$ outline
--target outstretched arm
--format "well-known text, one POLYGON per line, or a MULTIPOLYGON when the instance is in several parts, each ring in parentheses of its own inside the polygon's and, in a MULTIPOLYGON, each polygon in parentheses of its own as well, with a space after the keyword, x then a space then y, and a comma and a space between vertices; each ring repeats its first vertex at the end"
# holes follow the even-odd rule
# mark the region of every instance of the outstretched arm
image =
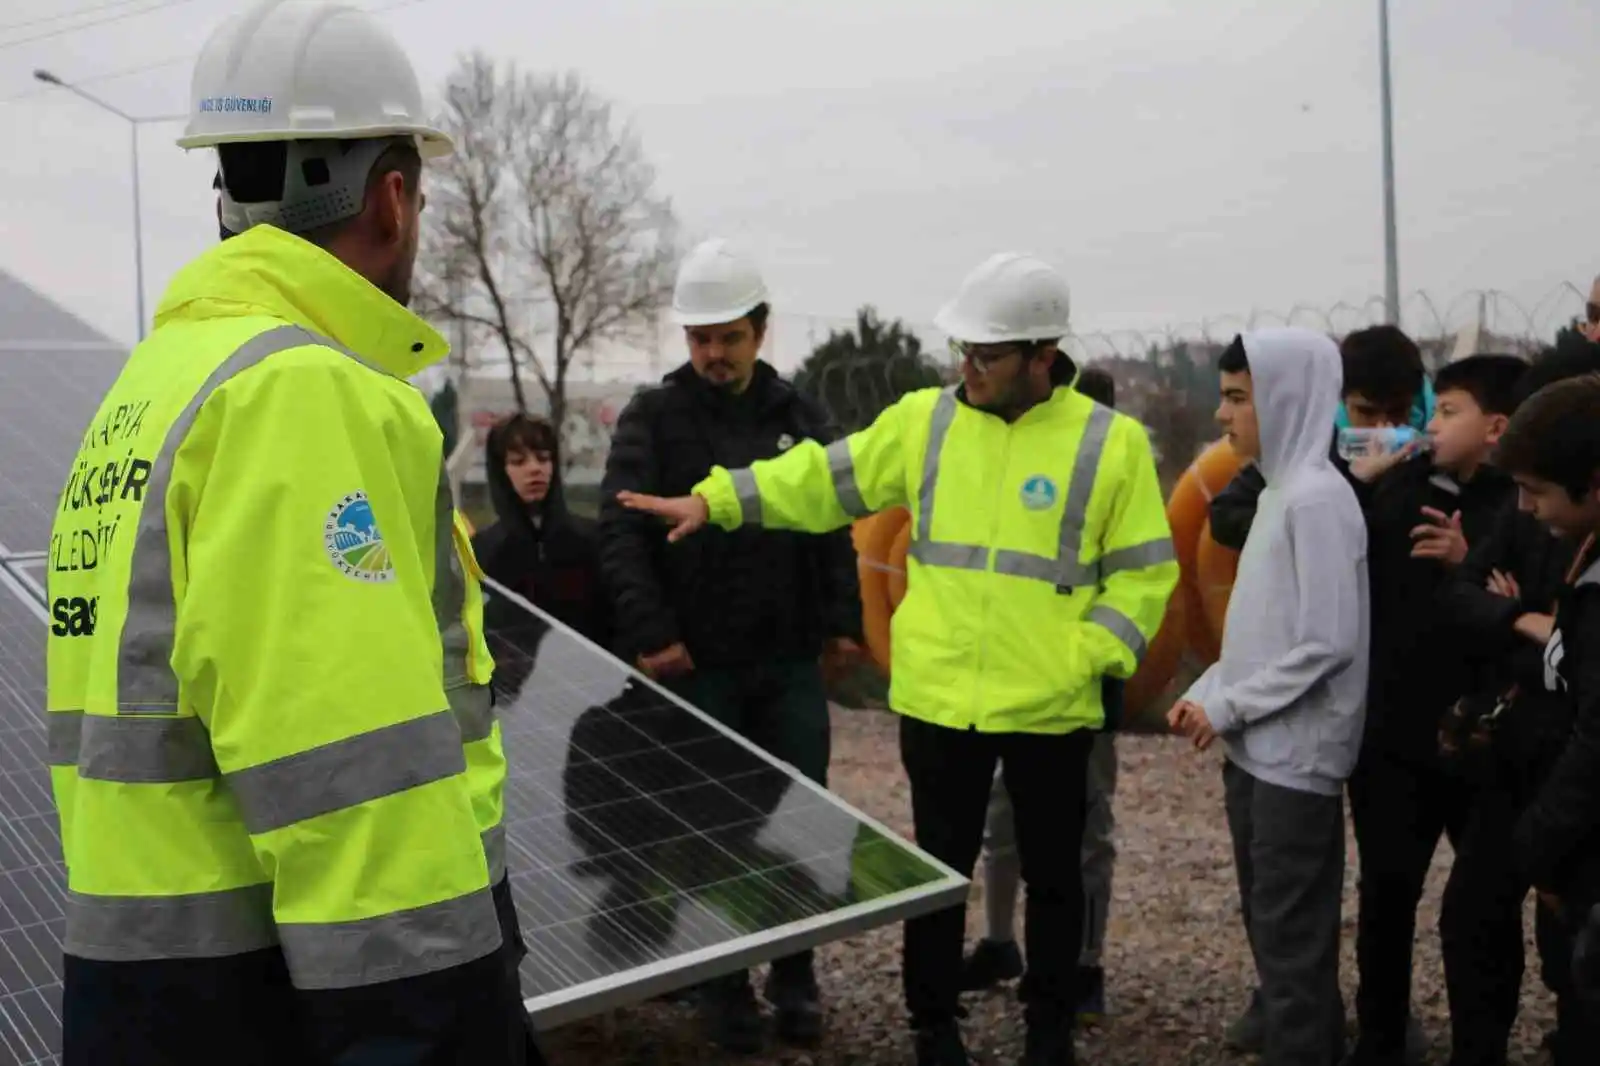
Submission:
POLYGON ((802 441, 782 455, 735 471, 718 466, 685 497, 664 498, 633 492, 618 492, 617 502, 630 509, 658 515, 673 525, 667 540, 675 542, 709 522, 728 530, 747 524, 822 534, 841 528, 852 520, 905 502, 905 462, 902 426, 907 415, 905 399, 883 411, 869 427, 825 446, 813 440, 802 441))

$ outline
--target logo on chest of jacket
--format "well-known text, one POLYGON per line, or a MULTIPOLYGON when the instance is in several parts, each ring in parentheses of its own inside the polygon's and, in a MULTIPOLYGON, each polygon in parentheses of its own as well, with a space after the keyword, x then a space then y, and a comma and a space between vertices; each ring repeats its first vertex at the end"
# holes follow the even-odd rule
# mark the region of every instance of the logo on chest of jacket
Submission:
POLYGON ((341 498, 328 513, 324 528, 324 547, 334 566, 347 576, 364 582, 377 583, 392 581, 395 576, 391 557, 379 529, 367 493, 358 490, 341 498))
POLYGON ((1022 503, 1028 510, 1046 510, 1053 506, 1057 497, 1057 486, 1053 480, 1043 475, 1034 475, 1027 478, 1021 486, 1020 497, 1022 503))
POLYGON ((780 452, 789 450, 795 443, 794 438, 788 433, 783 433, 777 439, 776 446, 780 452))

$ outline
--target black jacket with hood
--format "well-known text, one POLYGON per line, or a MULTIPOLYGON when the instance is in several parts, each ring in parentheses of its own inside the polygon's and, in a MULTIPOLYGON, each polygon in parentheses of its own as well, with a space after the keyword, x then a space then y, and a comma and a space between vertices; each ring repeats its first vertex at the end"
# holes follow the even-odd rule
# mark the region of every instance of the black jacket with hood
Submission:
POLYGON ((1469 547, 1489 537, 1509 500, 1514 506, 1515 486, 1506 473, 1485 465, 1464 484, 1434 466, 1428 455, 1419 455, 1393 468, 1370 488, 1364 508, 1368 531, 1371 632, 1368 701, 1363 748, 1423 763, 1432 762, 1437 752, 1440 721, 1447 708, 1471 690, 1470 663, 1442 601, 1453 580, 1452 568, 1437 560, 1413 558, 1411 530, 1426 523, 1422 508, 1460 514, 1463 532, 1469 547))
POLYGON ((685 495, 717 465, 736 470, 775 456, 805 438, 828 443, 833 437, 826 413, 760 361, 750 386, 738 395, 707 385, 688 364, 665 376, 662 385, 638 394, 621 413, 612 439, 602 491, 601 529, 603 573, 617 612, 619 653, 629 657, 653 653, 682 641, 698 668, 738 668, 774 655, 813 656, 829 637, 861 638, 862 620, 855 554, 848 529, 824 535, 765 530, 752 525, 730 532, 710 527, 671 545, 659 520, 622 508, 614 498, 621 489, 669 497, 685 495))
POLYGON ((1556 606, 1556 634, 1543 656, 1547 671, 1572 700, 1573 724, 1554 766, 1518 824, 1515 840, 1516 858, 1534 887, 1558 895, 1575 916, 1600 900, 1600 561, 1591 550, 1581 565, 1586 566, 1573 585, 1564 588, 1556 606))
MULTIPOLYGON (((570 513, 566 504, 560 470, 560 455, 553 455, 554 469, 546 499, 531 509, 520 500, 506 472, 504 455, 495 455, 492 442, 486 458, 486 477, 497 521, 473 536, 473 549, 481 567, 490 578, 516 592, 553 617, 603 647, 611 649, 614 637, 609 600, 601 580, 596 523, 570 513)), ((522 608, 486 589, 485 627, 505 632, 528 628, 529 618, 522 608)))

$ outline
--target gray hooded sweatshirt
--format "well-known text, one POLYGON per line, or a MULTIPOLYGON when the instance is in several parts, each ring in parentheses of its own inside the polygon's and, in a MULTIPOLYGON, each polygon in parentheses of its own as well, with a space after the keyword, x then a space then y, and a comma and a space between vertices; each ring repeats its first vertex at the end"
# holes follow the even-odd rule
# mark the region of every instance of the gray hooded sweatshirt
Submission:
POLYGON ((1355 763, 1361 741, 1368 670, 1369 613, 1365 523, 1355 492, 1328 458, 1329 431, 1340 399, 1342 375, 1339 351, 1327 336, 1303 329, 1271 329, 1244 334, 1261 444, 1260 468, 1266 481, 1231 591, 1220 658, 1193 685, 1185 697, 1202 707, 1233 763, 1261 781, 1300 791, 1338 796, 1355 763))

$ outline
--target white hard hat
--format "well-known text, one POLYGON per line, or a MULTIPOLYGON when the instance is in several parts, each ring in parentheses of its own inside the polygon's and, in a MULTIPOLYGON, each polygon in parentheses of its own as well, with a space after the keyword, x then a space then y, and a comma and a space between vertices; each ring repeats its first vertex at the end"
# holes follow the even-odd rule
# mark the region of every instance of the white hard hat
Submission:
POLYGON ((754 308, 768 301, 768 292, 759 270, 752 259, 725 239, 713 238, 701 243, 691 250, 680 265, 674 290, 672 310, 674 321, 682 326, 701 326, 731 322, 747 316, 754 308))
POLYGON ((966 277, 954 299, 938 312, 934 325, 954 340, 978 344, 1017 341, 1060 339, 1069 333, 1069 290, 1064 277, 1051 266, 1032 256, 1019 253, 1001 253, 988 258, 966 277))
POLYGON ((192 77, 190 121, 177 145, 187 149, 242 142, 370 139, 413 136, 424 159, 449 155, 454 148, 449 136, 428 122, 418 79, 407 56, 393 35, 370 13, 352 5, 324 0, 263 0, 214 30, 201 52, 192 77))

